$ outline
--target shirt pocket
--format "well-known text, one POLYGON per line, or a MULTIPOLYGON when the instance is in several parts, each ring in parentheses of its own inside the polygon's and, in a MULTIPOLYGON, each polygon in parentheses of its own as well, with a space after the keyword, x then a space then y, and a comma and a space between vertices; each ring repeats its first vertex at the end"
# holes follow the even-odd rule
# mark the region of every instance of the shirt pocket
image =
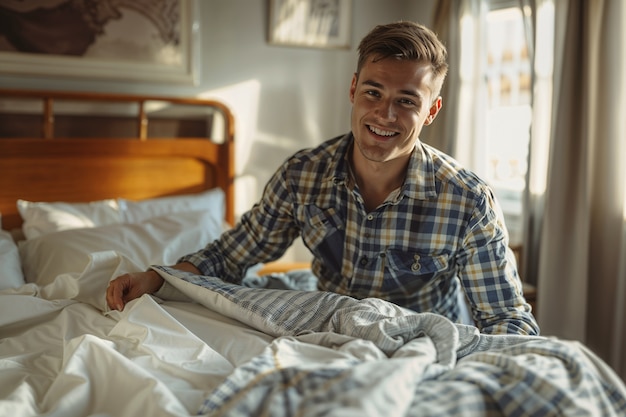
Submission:
POLYGON ((386 253, 387 262, 386 269, 386 276, 391 278, 384 283, 385 290, 399 290, 408 294, 413 294, 420 290, 448 269, 449 261, 448 255, 444 254, 431 254, 398 250, 394 249, 389 249, 386 253))

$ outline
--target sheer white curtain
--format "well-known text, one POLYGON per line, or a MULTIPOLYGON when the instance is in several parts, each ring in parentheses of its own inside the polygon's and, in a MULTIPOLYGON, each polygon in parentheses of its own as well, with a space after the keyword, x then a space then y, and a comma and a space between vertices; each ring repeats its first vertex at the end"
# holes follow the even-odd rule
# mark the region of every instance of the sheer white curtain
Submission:
MULTIPOLYGON (((524 257, 520 267, 522 274, 538 285, 537 317, 543 334, 581 341, 593 349, 626 380, 626 29, 626 3, 622 0, 520 0, 519 4, 526 14, 532 14, 533 110, 525 200, 524 257)), ((444 111, 426 134, 426 142, 432 143, 464 162, 481 151, 479 119, 485 110, 483 98, 476 88, 481 45, 480 24, 488 0, 439 0, 433 26, 449 48, 451 69, 447 89, 443 91, 444 111), (463 57, 475 57, 469 66, 463 57)))
POLYGON ((442 89, 444 111, 440 113, 435 123, 423 132, 423 141, 453 156, 468 167, 474 167, 476 157, 480 157, 480 150, 476 145, 476 138, 484 137, 484 125, 475 111, 480 108, 485 109, 485 96, 486 92, 482 86, 483 67, 486 51, 482 41, 484 37, 482 24, 486 11, 485 2, 470 0, 440 0, 436 5, 433 28, 447 48, 448 52, 449 73, 442 89))

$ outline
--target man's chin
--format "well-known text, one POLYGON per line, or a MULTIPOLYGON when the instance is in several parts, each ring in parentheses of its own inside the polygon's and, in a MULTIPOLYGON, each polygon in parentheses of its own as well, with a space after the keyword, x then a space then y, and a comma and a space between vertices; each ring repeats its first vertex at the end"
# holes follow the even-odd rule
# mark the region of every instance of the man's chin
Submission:
POLYGON ((363 158, 371 162, 383 163, 393 159, 392 152, 386 149, 379 144, 375 143, 376 144, 369 145, 361 143, 357 143, 358 151, 363 158))

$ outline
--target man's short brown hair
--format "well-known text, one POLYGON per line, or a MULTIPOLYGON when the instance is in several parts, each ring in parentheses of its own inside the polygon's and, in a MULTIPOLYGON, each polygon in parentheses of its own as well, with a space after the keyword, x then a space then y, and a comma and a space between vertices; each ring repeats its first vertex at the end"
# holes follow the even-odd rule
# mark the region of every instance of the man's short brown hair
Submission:
POLYGON ((359 56, 357 67, 357 77, 363 66, 370 57, 375 61, 391 57, 404 60, 413 60, 430 62, 435 83, 433 87, 434 97, 438 95, 448 70, 447 57, 447 51, 445 47, 433 31, 420 24, 406 21, 375 26, 361 41, 358 48, 359 56))

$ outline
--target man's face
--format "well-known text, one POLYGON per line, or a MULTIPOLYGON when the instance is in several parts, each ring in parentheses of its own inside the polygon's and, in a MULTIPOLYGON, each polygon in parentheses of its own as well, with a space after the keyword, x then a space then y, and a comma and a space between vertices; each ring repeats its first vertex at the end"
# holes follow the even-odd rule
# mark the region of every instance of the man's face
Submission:
POLYGON ((423 126, 432 122, 441 107, 441 98, 434 99, 431 88, 434 84, 430 64, 425 62, 387 58, 374 62, 371 57, 362 67, 360 73, 353 76, 350 92, 350 100, 353 105, 351 125, 356 144, 354 157, 367 159, 372 162, 387 162, 397 158, 410 155, 418 139, 423 126))

